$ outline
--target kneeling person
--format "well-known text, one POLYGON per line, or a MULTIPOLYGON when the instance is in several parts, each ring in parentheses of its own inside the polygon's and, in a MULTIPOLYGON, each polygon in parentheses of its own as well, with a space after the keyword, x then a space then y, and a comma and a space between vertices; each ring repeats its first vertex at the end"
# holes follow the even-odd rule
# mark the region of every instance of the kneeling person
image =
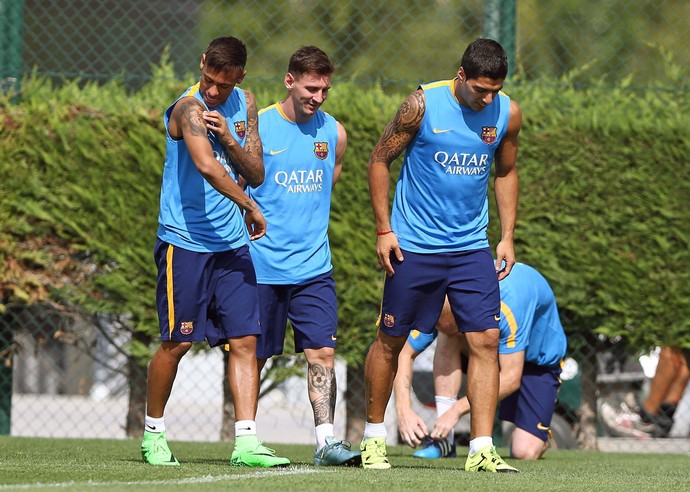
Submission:
MULTIPOLYGON (((500 373, 499 394, 500 403, 499 418, 515 424, 511 445, 511 458, 532 460, 541 457, 548 447, 549 428, 560 383, 561 362, 567 347, 567 340, 559 318, 555 297, 545 278, 535 268, 516 262, 510 275, 500 281, 501 307, 499 354, 500 373)), ((437 324, 438 338, 434 360, 434 376, 438 420, 430 433, 424 422, 412 409, 410 403, 410 391, 413 359, 431 344, 436 337, 436 331, 430 334, 413 331, 400 354, 398 372, 395 382, 396 407, 401 435, 404 442, 413 447, 422 444, 423 448, 413 454, 418 457, 433 458, 456 456, 453 429, 460 418, 471 411, 467 397, 456 399, 461 385, 462 372, 466 372, 468 349, 463 335, 459 333, 450 307, 447 302, 437 324)))

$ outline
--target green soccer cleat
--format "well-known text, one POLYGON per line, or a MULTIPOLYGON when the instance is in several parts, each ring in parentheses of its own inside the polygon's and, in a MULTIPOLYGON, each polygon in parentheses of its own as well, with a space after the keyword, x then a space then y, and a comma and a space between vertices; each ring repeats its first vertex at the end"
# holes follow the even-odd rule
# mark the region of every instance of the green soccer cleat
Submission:
POLYGON ((385 438, 381 437, 371 437, 373 438, 364 439, 360 445, 362 466, 366 469, 389 469, 391 466, 388 460, 387 455, 385 438))
POLYGON ((165 432, 155 433, 144 431, 141 447, 141 452, 144 462, 152 465, 167 466, 180 466, 178 460, 174 457, 168 445, 165 432))
POLYGON ((262 442, 258 440, 254 435, 252 440, 238 438, 235 443, 235 448, 231 456, 231 466, 262 467, 281 467, 290 465, 290 460, 286 458, 276 456, 275 451, 262 445, 262 442))
POLYGON ((507 464, 498 454, 494 446, 486 446, 473 455, 469 455, 465 464, 465 471, 476 472, 482 471, 496 473, 518 473, 517 469, 507 464))
POLYGON ((337 440, 332 437, 326 437, 326 446, 315 452, 314 465, 319 466, 358 466, 362 463, 360 451, 352 451, 350 443, 343 441, 337 440))

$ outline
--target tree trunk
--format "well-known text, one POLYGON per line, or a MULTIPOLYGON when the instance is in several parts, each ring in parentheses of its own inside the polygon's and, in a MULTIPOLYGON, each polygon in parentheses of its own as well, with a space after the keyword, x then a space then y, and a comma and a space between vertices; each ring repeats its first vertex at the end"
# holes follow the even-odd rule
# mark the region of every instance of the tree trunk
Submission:
POLYGON ((364 365, 356 368, 348 364, 346 373, 347 377, 347 386, 344 395, 346 403, 346 440, 356 444, 361 441, 363 435, 366 418, 366 413, 364 383, 364 365))
POLYGON ((585 345, 587 351, 583 353, 581 368, 581 402, 579 412, 579 427, 577 430, 577 439, 581 449, 586 450, 598 450, 597 439, 597 375, 598 370, 597 357, 598 340, 593 336, 587 336, 587 341, 585 345))
POLYGON ((224 370, 223 375, 223 395, 222 418, 220 434, 220 441, 230 441, 234 440, 234 432, 235 412, 234 405, 227 375, 229 368, 229 351, 223 350, 223 366, 224 370))
MULTIPOLYGON (((146 410, 147 367, 140 362, 136 358, 129 356, 127 360, 128 371, 129 401, 125 430, 128 437, 133 438, 141 438, 143 433, 146 410)), ((147 345, 152 342, 152 337, 144 333, 135 331, 132 336, 136 340, 147 345)))

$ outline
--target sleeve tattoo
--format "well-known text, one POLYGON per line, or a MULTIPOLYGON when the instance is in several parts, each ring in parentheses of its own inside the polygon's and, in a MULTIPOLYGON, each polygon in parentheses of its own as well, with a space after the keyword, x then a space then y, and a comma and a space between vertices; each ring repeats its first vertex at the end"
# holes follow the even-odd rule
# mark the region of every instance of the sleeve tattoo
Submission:
POLYGON ((328 368, 319 364, 311 364, 308 370, 308 386, 309 394, 313 409, 315 424, 333 423, 335 410, 337 387, 334 368, 328 368))
POLYGON ((404 101, 391 121, 386 127, 375 149, 373 159, 389 163, 399 156, 411 139, 417 132, 421 124, 425 109, 425 102, 423 93, 420 89, 413 93, 404 101))

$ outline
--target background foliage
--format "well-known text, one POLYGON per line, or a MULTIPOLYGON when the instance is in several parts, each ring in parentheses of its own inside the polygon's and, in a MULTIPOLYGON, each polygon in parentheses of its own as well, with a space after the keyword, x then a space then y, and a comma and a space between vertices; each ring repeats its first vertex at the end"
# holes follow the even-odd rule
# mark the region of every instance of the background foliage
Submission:
POLYGON ((690 33, 690 3, 684 0, 591 0, 585 4, 580 0, 277 0, 266 2, 255 0, 131 0, 107 1, 67 0, 14 0, 0 2, 0 34, 4 48, 0 56, 0 79, 11 77, 20 78, 33 70, 57 80, 78 78, 103 81, 118 77, 137 88, 150 79, 150 64, 156 64, 163 50, 169 46, 178 77, 197 66, 199 55, 213 37, 232 33, 246 42, 249 50, 248 69, 251 77, 278 81, 296 44, 315 44, 325 49, 339 66, 341 77, 367 85, 378 83, 399 90, 420 82, 442 78, 457 65, 463 49, 471 40, 484 33, 487 16, 514 11, 514 33, 508 44, 514 45, 516 70, 532 81, 547 76, 556 78, 587 65, 590 70, 578 79, 579 84, 614 83, 624 74, 634 73, 637 87, 659 84, 659 49, 673 54, 681 66, 690 66, 690 52, 686 48, 690 33))
MULTIPOLYGON (((628 79, 612 87, 578 88, 571 78, 537 84, 516 80, 505 89, 522 105, 525 117, 519 160, 522 187, 516 249, 520 259, 538 267, 552 283, 569 333, 597 332, 628 338, 636 349, 669 344, 690 347, 690 320, 677 314, 688 312, 690 295, 689 227, 686 219, 690 180, 688 124, 689 102, 681 93, 655 89, 631 92, 628 79)), ((0 137, 1 217, 5 226, 0 232, 1 284, 4 303, 48 298, 78 305, 88 312, 125 316, 132 329, 157 334, 154 298, 155 273, 151 253, 155 233, 163 152, 162 101, 171 101, 189 83, 174 80, 170 63, 164 59, 151 82, 132 95, 119 82, 53 85, 41 76, 26 79, 14 105, 7 96, 1 103, 0 137)), ((342 179, 336 188, 332 213, 331 236, 341 309, 341 355, 350 362, 361 363, 376 319, 383 274, 375 268, 374 229, 368 198, 367 165, 369 151, 406 93, 387 94, 377 86, 365 92, 352 83, 338 82, 324 108, 342 121, 348 131, 350 143, 342 179)), ((282 98, 282 88, 257 85, 254 92, 261 107, 282 98)), ((671 66, 665 79, 684 76, 683 71, 671 66)), ((494 220, 490 235, 495 239, 498 222, 494 220)))

